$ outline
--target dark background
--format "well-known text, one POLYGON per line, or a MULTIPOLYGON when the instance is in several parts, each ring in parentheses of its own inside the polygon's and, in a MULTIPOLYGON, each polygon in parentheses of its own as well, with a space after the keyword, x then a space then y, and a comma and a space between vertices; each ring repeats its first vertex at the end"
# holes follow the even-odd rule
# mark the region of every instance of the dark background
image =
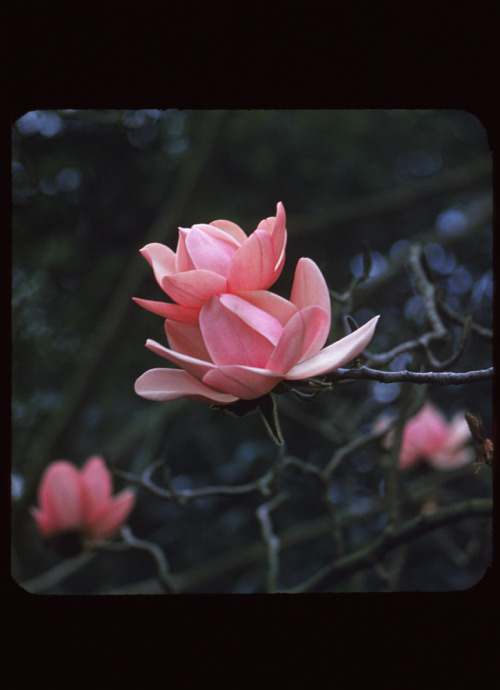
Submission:
MULTIPOLYGON (((24 583, 60 563, 58 558, 43 548, 27 509, 36 503, 36 486, 47 463, 62 457, 80 465, 92 454, 102 454, 111 467, 136 474, 160 460, 178 489, 244 483, 264 474, 278 453, 256 414, 238 420, 195 402, 152 403, 135 396, 133 382, 144 370, 166 364, 143 346, 147 337, 164 343, 162 319, 139 308, 130 298, 162 299, 160 291, 138 250, 148 242, 161 241, 175 249, 178 228, 223 217, 238 223, 248 234, 283 201, 287 215, 288 240, 286 270, 272 289, 288 298, 297 259, 306 255, 318 263, 332 291, 343 292, 360 269, 364 242, 371 251, 372 273, 354 294, 352 316, 360 323, 382 314, 370 351, 380 353, 422 333, 429 328, 404 258, 412 241, 424 240, 429 266, 448 306, 463 315, 471 313, 478 324, 491 328, 493 286, 491 212, 491 160, 486 129, 472 113, 450 110, 75 110, 29 112, 15 123, 12 133, 13 256, 12 265, 12 460, 13 482, 12 567, 15 580, 24 583)), ((263 499, 259 495, 199 499, 182 507, 142 490, 129 524, 135 535, 162 547, 174 572, 190 573, 190 592, 264 592, 266 563, 251 555, 252 546, 262 541, 254 510, 263 499), (227 554, 239 553, 233 566, 227 554)), ((290 395, 279 399, 280 417, 289 453, 316 467, 323 467, 336 449, 369 428, 379 413, 396 410, 402 386, 360 382, 324 393, 311 403, 298 403, 290 395)), ((419 540, 399 555, 396 588, 433 590, 464 589, 478 581, 491 560, 490 531, 486 521, 472 519, 419 540)), ((344 515, 348 543, 352 549, 373 539, 384 528, 382 450, 372 445, 344 462, 330 489, 344 515)), ((155 564, 149 555, 136 550, 102 554, 74 575, 54 584, 49 593, 109 593, 132 589, 154 591, 155 564)), ((287 468, 281 479, 293 496, 275 515, 278 534, 323 518, 326 510, 314 481, 287 468)), ((405 491, 438 484, 443 503, 491 494, 491 472, 485 467, 475 476, 471 467, 445 478, 423 466, 404 478, 405 491)), ((294 586, 333 557, 330 536, 322 532, 283 552, 280 574, 283 586, 294 586)), ((489 434, 492 426, 491 385, 483 383, 457 387, 427 387, 427 396, 450 418, 458 409, 480 414, 489 434)), ((491 367, 491 344, 473 334, 454 372, 491 367)), ((384 591, 384 580, 374 570, 355 574, 337 585, 340 591, 384 591)), ((332 338, 344 335, 339 309, 334 304, 332 338)), ((444 358, 454 350, 452 343, 435 351, 444 358)), ((404 369, 409 359, 401 358, 393 368, 404 369)), ((450 326, 456 344, 460 329, 450 326)), ((116 477, 117 490, 128 484, 116 477)), ((410 516, 419 509, 409 501, 410 516)))

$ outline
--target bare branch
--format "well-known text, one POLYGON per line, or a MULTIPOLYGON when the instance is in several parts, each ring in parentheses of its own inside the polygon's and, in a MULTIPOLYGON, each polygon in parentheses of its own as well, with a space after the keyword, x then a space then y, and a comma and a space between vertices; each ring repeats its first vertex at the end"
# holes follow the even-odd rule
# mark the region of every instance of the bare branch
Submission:
POLYGON ((447 385, 460 385, 487 381, 493 379, 494 371, 493 367, 482 370, 475 370, 461 373, 447 372, 415 372, 406 370, 395 372, 387 372, 373 369, 363 366, 358 368, 346 369, 338 369, 328 375, 328 380, 333 383, 348 380, 371 380, 383 383, 407 383, 424 384, 447 385))
MULTIPOLYGON (((417 243, 411 247, 408 258, 408 264, 414 276, 417 290, 425 302, 427 316, 432 327, 433 334, 435 339, 443 338, 448 336, 448 332, 443 323, 437 309, 436 302, 436 289, 434 285, 427 277, 423 265, 423 245, 417 243)), ((429 335, 428 340, 432 339, 429 335)))
MULTIPOLYGON (((470 316, 463 316, 456 312, 443 301, 439 299, 439 307, 449 318, 459 324, 465 326, 466 323, 470 316)), ((481 326, 473 321, 470 324, 470 329, 481 337, 489 341, 493 341, 493 333, 492 329, 481 326)))
POLYGON ((198 489, 186 489, 179 491, 175 490, 171 487, 167 488, 160 487, 151 480, 152 468, 147 468, 143 475, 139 476, 119 470, 114 470, 115 474, 135 485, 146 489, 158 497, 176 501, 182 505, 189 501, 205 497, 222 496, 233 496, 258 492, 265 496, 271 495, 276 477, 279 471, 277 463, 266 474, 249 483, 233 486, 224 485, 218 486, 206 487, 198 489))

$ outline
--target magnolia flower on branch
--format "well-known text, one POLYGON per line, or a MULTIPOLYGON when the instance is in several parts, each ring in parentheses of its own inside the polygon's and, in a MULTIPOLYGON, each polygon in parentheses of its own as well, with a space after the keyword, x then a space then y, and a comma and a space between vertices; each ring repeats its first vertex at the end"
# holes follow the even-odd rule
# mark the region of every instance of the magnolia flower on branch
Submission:
POLYGON ((175 400, 184 397, 220 405, 228 405, 239 400, 253 400, 267 394, 282 380, 293 381, 322 375, 341 367, 359 355, 371 340, 379 317, 375 317, 355 331, 328 346, 323 348, 330 329, 331 309, 328 289, 322 273, 312 260, 303 257, 297 264, 290 301, 265 290, 248 291, 211 297, 201 309, 198 324, 187 324, 166 320, 165 329, 171 348, 167 348, 149 339, 145 345, 157 354, 178 365, 181 369, 153 369, 142 375, 135 383, 135 390, 140 396, 157 401, 175 400))

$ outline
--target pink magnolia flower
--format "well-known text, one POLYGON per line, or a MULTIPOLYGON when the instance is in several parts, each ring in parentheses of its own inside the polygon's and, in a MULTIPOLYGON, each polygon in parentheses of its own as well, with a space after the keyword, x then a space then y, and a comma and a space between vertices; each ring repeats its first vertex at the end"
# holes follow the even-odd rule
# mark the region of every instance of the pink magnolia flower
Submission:
POLYGON ((113 497, 111 475, 102 458, 95 455, 89 459, 81 470, 65 460, 52 462, 46 469, 38 489, 39 508, 32 508, 31 512, 44 538, 49 538, 69 532, 76 532, 81 534, 83 540, 89 542, 102 540, 112 535, 120 528, 133 508, 135 497, 133 490, 127 489, 113 497))
POLYGON ((284 265, 287 234, 285 225, 286 219, 283 204, 279 201, 275 217, 269 217, 261 221, 254 232, 249 236, 236 224, 227 220, 219 220, 206 224, 197 224, 188 229, 180 227, 176 254, 164 244, 152 243, 147 245, 140 251, 153 269, 158 284, 174 303, 170 303, 133 298, 139 305, 163 317, 186 323, 196 323, 201 307, 214 295, 267 289, 278 279, 284 265))
MULTIPOLYGON (((414 417, 410 418, 404 427, 399 460, 399 467, 403 470, 410 469, 423 460, 436 469, 441 470, 454 469, 472 461, 474 456, 472 448, 463 446, 472 439, 463 412, 457 412, 450 423, 432 404, 426 403, 414 417)), ((391 439, 391 434, 388 440, 390 445, 391 439)))
POLYGON ((151 340, 146 341, 146 347, 177 365, 182 369, 158 368, 146 372, 135 382, 135 391, 142 397, 157 401, 169 401, 184 397, 221 405, 231 404, 239 399, 253 400, 269 392, 283 379, 294 381, 322 375, 342 366, 359 354, 371 340, 379 317, 375 317, 359 329, 327 347, 323 348, 330 329, 331 311, 329 291, 321 271, 312 260, 303 257, 297 264, 290 301, 265 290, 249 291, 242 290, 235 294, 214 295, 201 308, 198 323, 190 324, 166 320, 165 328, 170 350, 151 340))

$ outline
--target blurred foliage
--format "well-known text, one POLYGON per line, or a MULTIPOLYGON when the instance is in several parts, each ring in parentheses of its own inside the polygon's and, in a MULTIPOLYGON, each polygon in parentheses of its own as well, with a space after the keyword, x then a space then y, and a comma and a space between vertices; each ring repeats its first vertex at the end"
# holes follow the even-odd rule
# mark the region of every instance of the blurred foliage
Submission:
MULTIPOLYGON (((162 461, 170 477, 177 489, 250 482, 266 471, 278 454, 256 414, 238 420, 195 402, 152 403, 134 395, 133 381, 148 368, 165 365, 143 346, 147 337, 164 342, 162 320, 133 304, 132 296, 161 300, 161 293, 138 249, 151 240, 176 246, 177 227, 226 217, 251 232, 262 218, 274 214, 278 200, 285 204, 289 237, 285 270, 273 290, 288 297, 297 259, 307 255, 319 264, 332 291, 342 293, 362 270, 363 242, 370 248, 372 263, 371 275, 354 294, 351 314, 359 324, 378 313, 382 318, 369 350, 380 353, 426 331, 425 313, 404 259, 411 241, 423 240, 430 273, 447 305, 461 315, 472 314, 476 323, 491 328, 492 298, 491 164, 486 131, 472 114, 461 111, 364 110, 132 111, 65 110, 28 112, 12 125, 13 246, 12 295, 13 393, 12 397, 13 569, 17 581, 26 581, 59 562, 43 549, 27 511, 36 501, 36 485, 46 464, 61 457, 79 464, 92 454, 101 453, 112 467, 139 474, 155 461, 162 461)), ((158 544, 167 555, 172 571, 194 572, 192 591, 264 591, 265 563, 243 555, 261 537, 255 511, 263 496, 209 497, 180 506, 142 490, 130 523, 134 534, 158 544), (224 554, 242 548, 241 565, 223 569, 224 554), (202 576, 207 563, 214 563, 214 574, 202 576)), ((317 467, 323 466, 338 447, 366 431, 380 412, 396 409, 402 385, 362 382, 338 387, 307 403, 279 396, 280 414, 288 452, 317 467)), ((461 589, 479 580, 492 555, 484 522, 472 520, 419 541, 400 561, 398 587, 405 589, 461 589)), ((351 518, 381 501, 383 477, 378 446, 369 446, 345 461, 330 488, 344 515, 346 540, 352 547, 370 540, 384 528, 383 510, 359 523, 351 518)), ((150 556, 135 551, 100 555, 89 566, 50 590, 59 593, 112 591, 156 576, 150 556)), ((294 499, 273 513, 279 531, 320 519, 325 511, 313 480, 287 468, 281 481, 294 490, 294 499)), ((483 383, 468 386, 427 388, 427 395, 450 417, 458 408, 480 414, 487 430, 492 428, 491 385, 483 383)), ((317 536, 283 553, 281 565, 284 586, 294 586, 333 556, 331 538, 320 530, 317 536)), ((470 471, 450 478, 444 500, 490 495, 490 477, 485 470, 472 477, 470 471)), ((491 367, 491 344, 473 334, 454 371, 491 367)), ((373 570, 357 574, 340 584, 338 589, 379 591, 385 583, 373 570)), ((421 468, 403 482, 435 483, 435 473, 421 468)), ((333 339, 343 334, 342 312, 334 301, 333 339)), ((392 368, 405 369, 411 357, 403 354, 392 368)), ((452 343, 435 350, 444 360, 453 350, 452 343)), ((458 340, 460 324, 449 327, 458 340)), ((116 477, 117 490, 127 483, 116 477)))

